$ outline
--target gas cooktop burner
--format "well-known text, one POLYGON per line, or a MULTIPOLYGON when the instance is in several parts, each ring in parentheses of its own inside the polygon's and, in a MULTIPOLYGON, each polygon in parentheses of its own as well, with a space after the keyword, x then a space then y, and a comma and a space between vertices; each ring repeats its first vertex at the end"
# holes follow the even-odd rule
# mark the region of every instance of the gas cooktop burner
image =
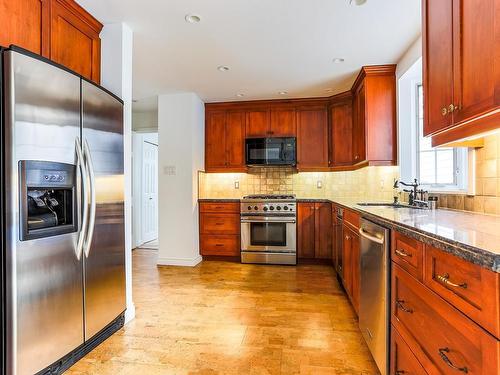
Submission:
POLYGON ((264 200, 295 200, 297 196, 293 195, 275 195, 255 194, 257 195, 252 195, 244 196, 243 199, 245 200, 249 199, 253 200, 257 199, 264 200))

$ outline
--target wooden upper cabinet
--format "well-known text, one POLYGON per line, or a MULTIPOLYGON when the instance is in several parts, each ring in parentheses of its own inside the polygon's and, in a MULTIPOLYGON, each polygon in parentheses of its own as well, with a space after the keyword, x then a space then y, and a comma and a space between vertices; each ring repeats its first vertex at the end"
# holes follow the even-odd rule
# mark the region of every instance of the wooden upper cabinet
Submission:
POLYGON ((500 28, 498 24, 500 20, 500 0, 463 0, 454 2, 453 14, 454 46, 454 66, 453 70, 454 76, 454 97, 453 104, 458 107, 453 113, 453 123, 458 123, 495 109, 500 103, 500 28))
POLYGON ((268 137, 270 134, 269 126, 270 122, 270 113, 269 109, 260 109, 258 110, 251 110, 246 112, 246 137, 251 138, 268 137))
POLYGON ((205 168, 207 171, 211 169, 224 168, 226 165, 226 139, 225 132, 226 114, 223 110, 219 112, 207 112, 206 116, 205 133, 205 168))
POLYGON ((352 136, 352 159, 355 164, 366 160, 366 103, 365 88, 364 83, 361 83, 359 87, 357 87, 354 97, 354 118, 352 136))
POLYGON ((329 165, 328 150, 328 130, 327 111, 326 107, 320 107, 316 108, 302 108, 297 110, 297 139, 298 155, 297 168, 302 171, 309 170, 327 170, 329 165))
POLYGON ((26 49, 37 54, 48 56, 49 29, 48 25, 49 13, 49 0, 0 0, 0 23, 1 27, 0 38, 0 45, 6 47, 13 44, 26 49))
POLYGON ((371 165, 395 165, 397 161, 396 118, 396 77, 395 73, 396 65, 376 65, 363 67, 353 87, 354 96, 353 107, 354 114, 353 127, 353 154, 354 164, 366 161, 371 165))
POLYGON ((297 254, 298 258, 309 258, 311 259, 315 257, 315 203, 299 203, 297 206, 297 254))
POLYGON ((51 0, 50 39, 50 59, 71 69, 88 79, 98 83, 100 82, 100 41, 99 34, 102 28, 101 24, 87 13, 75 3, 64 0, 51 0))
POLYGON ((245 127, 245 112, 221 111, 206 111, 205 138, 205 167, 206 171, 223 171, 234 172, 245 171, 245 156, 244 149, 245 127))
POLYGON ((296 113, 295 108, 272 108, 270 115, 270 137, 295 137, 297 132, 296 123, 296 113))
POLYGON ((352 133, 353 127, 352 110, 352 100, 349 96, 349 100, 338 103, 332 104, 330 108, 331 135, 330 142, 330 149, 331 153, 330 164, 332 166, 338 166, 351 165, 353 160, 352 143, 353 139, 352 133))
POLYGON ((449 105, 453 103, 452 89, 453 75, 453 22, 452 18, 453 12, 453 0, 442 0, 438 1, 424 0, 423 5, 424 20, 423 25, 424 44, 423 49, 424 65, 423 63, 424 79, 424 136, 448 127, 452 125, 452 116, 448 116, 449 105))
POLYGON ((231 168, 236 168, 245 169, 245 113, 241 111, 239 112, 228 112, 226 116, 225 139, 227 166, 231 168))
POLYGON ((424 91, 424 135, 433 135, 432 142, 434 146, 442 145, 498 128, 500 121, 500 40, 500 0, 443 0, 439 1, 423 0, 423 75, 424 91))

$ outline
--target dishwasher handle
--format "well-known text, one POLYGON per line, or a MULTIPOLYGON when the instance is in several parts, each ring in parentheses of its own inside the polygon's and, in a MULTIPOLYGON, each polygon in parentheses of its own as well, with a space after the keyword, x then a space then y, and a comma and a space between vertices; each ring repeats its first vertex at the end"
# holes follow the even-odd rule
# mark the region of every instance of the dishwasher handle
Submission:
POLYGON ((364 237, 368 239, 373 242, 380 244, 384 244, 384 239, 383 237, 379 237, 370 233, 366 231, 362 228, 359 228, 359 234, 364 237))

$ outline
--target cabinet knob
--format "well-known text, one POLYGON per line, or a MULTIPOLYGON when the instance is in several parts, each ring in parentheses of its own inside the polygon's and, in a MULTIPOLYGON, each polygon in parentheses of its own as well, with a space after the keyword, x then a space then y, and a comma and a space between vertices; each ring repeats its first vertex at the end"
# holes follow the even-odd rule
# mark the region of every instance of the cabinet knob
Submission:
POLYGON ((459 108, 459 107, 453 104, 450 104, 448 107, 448 113, 453 113, 453 112, 458 110, 459 108))
POLYGON ((442 116, 446 116, 448 113, 448 109, 445 107, 444 106, 441 110, 442 116))
POLYGON ((355 155, 354 159, 355 157, 355 160, 358 160, 359 159, 359 155, 355 155))

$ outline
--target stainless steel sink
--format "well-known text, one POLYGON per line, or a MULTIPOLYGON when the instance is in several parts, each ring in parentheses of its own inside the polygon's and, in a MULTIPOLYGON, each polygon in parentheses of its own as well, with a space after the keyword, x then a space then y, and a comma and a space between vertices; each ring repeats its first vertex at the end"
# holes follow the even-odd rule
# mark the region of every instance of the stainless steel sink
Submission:
POLYGON ((411 206, 407 204, 396 203, 380 202, 361 202, 356 204, 360 206, 374 207, 378 207, 399 208, 406 208, 419 209, 423 209, 422 207, 412 206, 411 206))

